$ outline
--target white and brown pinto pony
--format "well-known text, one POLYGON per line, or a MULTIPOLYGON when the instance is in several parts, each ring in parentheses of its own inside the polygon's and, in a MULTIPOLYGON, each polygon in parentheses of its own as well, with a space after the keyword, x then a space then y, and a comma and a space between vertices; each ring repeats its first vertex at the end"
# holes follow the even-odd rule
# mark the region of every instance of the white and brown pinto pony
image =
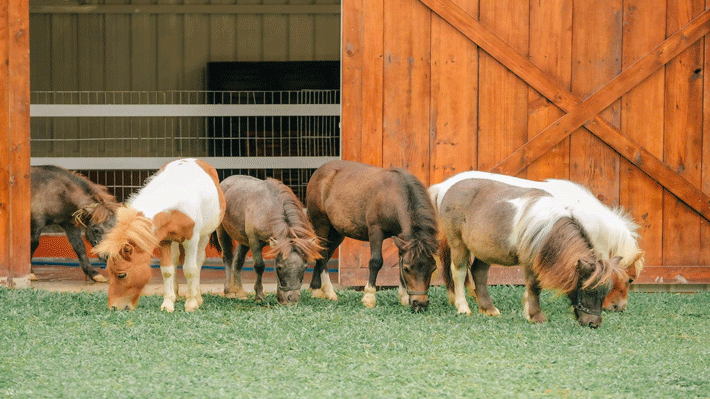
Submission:
POLYGON ((638 226, 622 208, 610 208, 602 203, 586 188, 576 183, 567 180, 549 179, 542 182, 527 180, 509 176, 477 171, 468 171, 456 175, 439 185, 437 190, 445 190, 459 181, 467 179, 483 179, 496 181, 518 187, 544 190, 561 202, 583 226, 591 242, 596 255, 600 259, 611 259, 618 256, 622 258, 619 266, 625 273, 614 273, 613 278, 613 286, 603 302, 603 309, 611 311, 622 311, 626 309, 628 297, 629 286, 640 274, 643 268, 645 252, 639 248, 638 226))
POLYGON ((204 161, 193 159, 181 159, 169 163, 148 180, 142 189, 128 200, 127 204, 118 210, 116 225, 93 251, 108 257, 107 266, 109 281, 108 306, 113 309, 135 308, 143 288, 151 278, 150 261, 155 249, 160 248, 160 265, 164 286, 164 300, 160 308, 172 313, 177 295, 176 265, 181 257, 181 246, 184 251, 183 272, 187 280, 185 311, 194 311, 203 303, 199 283, 201 269, 210 235, 220 224, 225 211, 225 201, 215 169, 204 161))
POLYGON ((487 291, 488 272, 491 264, 507 266, 521 265, 525 269, 526 291, 524 299, 524 316, 532 322, 541 323, 546 321, 539 304, 540 289, 555 289, 568 295, 574 308, 576 317, 581 325, 596 328, 601 324, 602 302, 611 286, 613 274, 618 270, 619 257, 608 261, 597 259, 588 236, 581 225, 559 201, 543 190, 514 186, 490 179, 463 179, 451 185, 446 182, 431 187, 429 192, 439 211, 441 229, 445 236, 440 245, 445 280, 449 294, 449 300, 456 306, 459 313, 471 314, 465 296, 464 283, 470 267, 480 312, 490 316, 499 314, 487 291))

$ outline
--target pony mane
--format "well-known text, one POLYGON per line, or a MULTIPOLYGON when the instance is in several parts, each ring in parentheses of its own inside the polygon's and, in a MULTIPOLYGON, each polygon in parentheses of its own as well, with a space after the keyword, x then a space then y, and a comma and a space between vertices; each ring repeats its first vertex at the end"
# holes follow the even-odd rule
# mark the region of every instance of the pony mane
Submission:
POLYGON ((86 227, 87 223, 94 225, 103 223, 115 214, 120 205, 116 200, 115 196, 109 193, 106 187, 93 182, 80 173, 67 171, 58 167, 51 170, 58 172, 68 173, 68 177, 71 181, 82 189, 94 202, 79 209, 74 215, 76 224, 86 227))
POLYGON ((611 282, 612 277, 619 269, 610 267, 607 262, 597 262, 590 240, 579 221, 572 217, 561 217, 554 225, 546 238, 532 267, 537 274, 542 288, 555 288, 566 294, 573 292, 579 285, 580 271, 579 262, 589 265, 594 265, 595 269, 591 275, 582 282, 582 289, 594 288, 611 282))
POLYGON ((543 183, 543 189, 551 193, 570 209, 575 216, 586 228, 596 253, 602 259, 610 259, 616 256, 622 256, 620 266, 625 269, 633 264, 637 277, 643 268, 644 258, 644 251, 639 248, 638 241, 640 237, 638 233, 639 226, 634 222, 632 217, 621 207, 610 208, 604 204, 586 187, 580 184, 566 180, 548 179, 543 183))
POLYGON ((399 168, 390 168, 389 170, 398 174, 405 183, 407 189, 409 210, 412 215, 412 236, 410 240, 406 241, 403 249, 406 257, 405 261, 409 262, 416 257, 432 256, 437 252, 439 245, 437 237, 438 231, 436 212, 428 191, 418 179, 409 173, 399 168))
POLYGON ((274 235, 271 241, 271 248, 268 255, 273 256, 280 254, 284 257, 288 256, 293 249, 311 261, 322 258, 320 252, 322 248, 310 222, 303 211, 305 207, 290 189, 279 180, 268 178, 265 182, 283 208, 283 214, 275 215, 270 222, 273 227, 274 235))
POLYGON ((120 206, 116 212, 116 225, 93 250, 95 254, 103 255, 109 258, 114 259, 119 256, 120 251, 127 245, 133 246, 138 248, 145 252, 151 252, 160 244, 153 232, 153 222, 136 209, 126 206, 120 206))

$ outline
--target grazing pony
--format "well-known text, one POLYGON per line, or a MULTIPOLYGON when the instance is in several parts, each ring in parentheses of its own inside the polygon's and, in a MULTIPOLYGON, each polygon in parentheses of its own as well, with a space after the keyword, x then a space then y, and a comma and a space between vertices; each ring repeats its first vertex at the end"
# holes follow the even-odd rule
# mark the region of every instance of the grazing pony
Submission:
POLYGON ((61 227, 65 232, 69 242, 77 255, 81 267, 86 276, 97 282, 107 282, 106 278, 92 266, 88 258, 82 235, 83 230, 90 244, 95 247, 109 229, 115 224, 115 212, 120 205, 105 187, 92 182, 80 174, 71 172, 58 166, 48 165, 31 167, 31 257, 39 246, 41 232, 46 226, 56 225, 61 227))
POLYGON ((430 192, 439 209, 440 222, 446 239, 441 245, 442 264, 446 265, 443 274, 449 294, 459 313, 470 314, 464 291, 464 282, 470 266, 480 311, 487 315, 499 315, 487 291, 488 273, 491 263, 506 266, 523 265, 526 279, 524 310, 525 317, 532 322, 541 323, 546 320, 539 306, 539 295, 542 288, 556 289, 568 295, 575 309, 575 315, 581 325, 596 328, 601 324, 602 302, 611 285, 612 276, 618 268, 619 257, 606 261, 597 259, 588 236, 580 224, 563 205, 548 193, 539 189, 523 188, 488 179, 464 179, 450 186, 446 181, 430 188, 430 192))
POLYGON ((376 303, 375 293, 377 275, 383 264, 382 241, 390 236, 399 250, 400 283, 399 298, 402 304, 411 306, 414 311, 425 310, 429 303, 427 294, 432 273, 436 268, 434 256, 438 246, 435 210, 422 183, 415 177, 402 169, 394 168, 385 169, 351 161, 330 161, 315 171, 307 187, 307 212, 316 233, 327 245, 322 254, 322 258, 316 261, 311 286, 315 296, 324 296, 330 299, 337 299, 325 267, 326 263, 345 236, 370 243, 369 277, 362 301, 365 306, 374 307, 376 303), (321 278, 325 283, 321 289, 321 278))
POLYGON ((459 181, 471 178, 492 180, 519 187, 540 189, 549 193, 565 206, 582 225, 587 233, 596 255, 600 259, 611 259, 617 256, 622 257, 620 266, 624 273, 614 273, 613 278, 613 287, 603 302, 603 309, 613 311, 621 311, 626 310, 629 286, 642 270, 644 261, 644 251, 639 248, 638 241, 639 237, 637 230, 639 226, 633 222, 632 218, 620 208, 611 209, 602 203, 586 188, 576 183, 566 180, 549 179, 542 182, 527 180, 509 176, 477 171, 459 173, 441 184, 439 189, 444 190, 459 181))
POLYGON ((151 277, 150 262, 154 249, 160 248, 160 265, 164 286, 164 300, 160 308, 172 313, 177 295, 176 265, 181 254, 180 247, 184 249, 183 271, 188 283, 185 306, 186 311, 194 311, 203 303, 200 288, 200 270, 205 258, 205 251, 211 233, 219 226, 225 211, 225 201, 215 169, 204 161, 193 159, 181 159, 169 163, 148 180, 142 189, 128 200, 128 204, 117 211, 117 224, 93 251, 108 257, 107 268, 109 272, 108 307, 118 309, 135 308, 142 290, 151 277))
POLYGON ((221 188, 224 193, 227 205, 225 216, 221 224, 212 236, 211 243, 222 252, 226 273, 225 292, 226 296, 247 299, 247 294, 242 287, 241 272, 247 252, 251 249, 257 278, 254 287, 257 299, 264 299, 262 277, 265 267, 261 249, 268 244, 270 248, 269 255, 275 257, 275 270, 277 281, 277 299, 282 305, 299 303, 303 277, 309 261, 320 258, 321 248, 312 227, 303 210, 304 206, 289 188, 280 181, 269 178, 264 181, 253 177, 234 175, 222 181, 221 188), (232 239, 237 241, 238 247, 235 253, 232 239))

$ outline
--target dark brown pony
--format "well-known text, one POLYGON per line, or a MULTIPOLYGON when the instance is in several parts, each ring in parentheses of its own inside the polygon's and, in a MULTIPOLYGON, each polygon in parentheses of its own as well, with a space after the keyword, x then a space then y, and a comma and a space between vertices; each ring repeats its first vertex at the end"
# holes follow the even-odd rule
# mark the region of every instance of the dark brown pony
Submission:
POLYGON ((313 175, 307 187, 307 211, 317 235, 327 243, 321 258, 316 263, 311 284, 314 295, 337 299, 325 267, 326 263, 345 237, 370 242, 369 277, 362 300, 366 307, 374 307, 376 303, 375 294, 376 278, 383 264, 382 241, 390 236, 399 250, 400 266, 400 286, 399 295, 401 303, 411 306, 414 311, 425 310, 429 303, 428 292, 431 276, 436 267, 434 256, 437 249, 437 228, 435 210, 422 183, 415 177, 402 169, 394 168, 385 169, 351 161, 332 161, 320 167, 313 175))
POLYGON ((242 286, 241 272, 247 252, 251 249, 257 278, 254 286, 257 299, 263 299, 264 295, 262 281, 265 266, 261 250, 268 244, 270 248, 268 256, 274 256, 277 281, 277 298, 280 304, 294 304, 299 301, 304 273, 309 261, 320 258, 320 247, 312 226, 303 211, 304 206, 289 188, 279 181, 271 178, 262 180, 248 176, 235 175, 225 179, 220 183, 227 203, 224 219, 213 235, 211 241, 214 246, 222 251, 226 273, 225 292, 227 296, 245 299, 247 295, 242 286), (237 241, 238 247, 235 253, 232 239, 237 241))
POLYGON ((115 212, 119 206, 114 196, 109 193, 105 187, 94 183, 81 175, 56 166, 49 165, 31 167, 31 250, 33 255, 39 244, 41 232, 45 227, 54 225, 59 226, 64 230, 71 245, 77 255, 82 269, 87 276, 98 282, 107 282, 106 278, 95 269, 89 261, 81 234, 83 230, 90 244, 94 247, 115 224, 115 212))
POLYGON ((449 300, 456 306, 459 313, 470 314, 464 291, 464 282, 470 267, 480 311, 487 315, 499 315, 487 291, 488 272, 491 264, 507 266, 522 265, 526 276, 525 315, 531 322, 540 323, 546 321, 539 304, 539 295, 542 288, 556 289, 568 295, 575 309, 575 315, 581 325, 596 328, 601 324, 602 303, 611 286, 613 276, 623 272, 618 267, 621 257, 616 257, 607 261, 597 259, 590 240, 581 225, 562 204, 548 193, 538 189, 513 186, 497 181, 482 179, 466 179, 450 185, 445 182, 429 188, 432 198, 438 206, 441 224, 446 240, 441 242, 441 254, 444 271, 443 275, 449 294, 449 300))

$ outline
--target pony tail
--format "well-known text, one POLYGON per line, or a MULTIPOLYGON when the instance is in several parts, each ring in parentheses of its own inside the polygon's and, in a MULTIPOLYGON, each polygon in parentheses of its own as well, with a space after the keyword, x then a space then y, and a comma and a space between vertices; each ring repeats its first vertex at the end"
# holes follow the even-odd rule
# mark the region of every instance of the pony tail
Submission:
POLYGON ((451 250, 448 244, 446 237, 445 236, 439 240, 439 254, 442 266, 442 277, 444 281, 446 287, 449 292, 454 292, 454 284, 451 269, 451 250))
POLYGON ((216 229, 215 231, 210 234, 209 244, 219 252, 220 252, 221 254, 222 250, 218 237, 216 229))

